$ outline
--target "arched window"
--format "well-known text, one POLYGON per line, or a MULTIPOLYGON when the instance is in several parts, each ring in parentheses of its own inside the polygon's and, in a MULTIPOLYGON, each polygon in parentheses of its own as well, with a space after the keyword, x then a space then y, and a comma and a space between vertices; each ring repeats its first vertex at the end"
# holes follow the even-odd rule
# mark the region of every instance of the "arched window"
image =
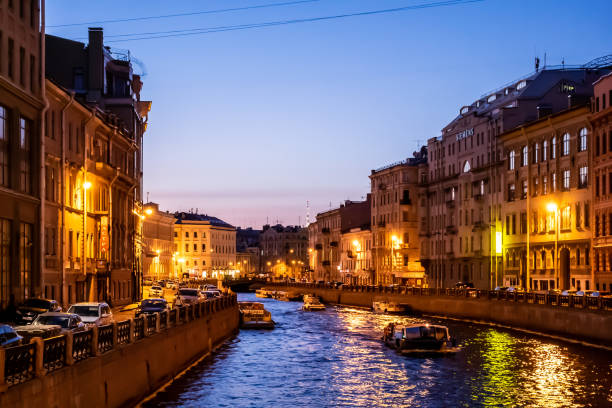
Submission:
POLYGON ((528 148, 527 146, 523 146, 522 151, 522 161, 521 165, 524 166, 528 165, 528 148))
POLYGON ((538 163, 539 161, 540 146, 539 143, 536 143, 534 147, 534 163, 538 163))
POLYGON ((548 143, 547 141, 543 141, 542 154, 542 161, 546 161, 548 156, 548 143))
POLYGON ((588 132, 586 128, 582 128, 579 132, 579 147, 580 151, 586 151, 587 149, 587 138, 588 132))
POLYGON ((565 133, 562 138, 562 155, 565 156, 569 155, 570 151, 570 135, 569 133, 565 133))
POLYGON ((514 150, 512 150, 509 154, 509 170, 514 170, 515 168, 515 156, 516 154, 514 150))
POLYGON ((551 159, 556 159, 556 155, 557 145, 556 137, 553 137, 551 141, 551 159))

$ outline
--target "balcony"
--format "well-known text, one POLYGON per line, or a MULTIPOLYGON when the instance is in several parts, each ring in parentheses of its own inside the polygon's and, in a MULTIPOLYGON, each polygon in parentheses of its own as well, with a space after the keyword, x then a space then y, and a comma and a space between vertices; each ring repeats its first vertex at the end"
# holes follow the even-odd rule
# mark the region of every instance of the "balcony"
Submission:
POLYGON ((487 224, 485 222, 481 221, 476 221, 473 223, 473 227, 472 231, 482 230, 487 228, 487 224))

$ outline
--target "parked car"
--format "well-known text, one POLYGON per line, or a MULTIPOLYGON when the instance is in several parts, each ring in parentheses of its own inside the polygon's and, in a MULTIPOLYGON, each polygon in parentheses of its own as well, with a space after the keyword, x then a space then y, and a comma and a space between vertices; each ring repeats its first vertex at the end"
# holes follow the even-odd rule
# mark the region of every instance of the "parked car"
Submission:
POLYGON ((39 314, 47 312, 61 312, 62 310, 57 301, 48 299, 36 298, 29 298, 21 305, 17 307, 15 324, 31 324, 39 314))
POLYGON ((597 291, 593 291, 589 296, 594 297, 610 297, 610 292, 597 291))
POLYGON ((577 292, 574 290, 563 290, 561 293, 561 295, 565 296, 572 295, 576 295, 577 292))
POLYGON ((168 281, 166 284, 166 288, 174 290, 178 289, 177 288, 177 283, 172 281, 168 281))
POLYGON ((196 303, 202 300, 202 297, 199 290, 194 288, 182 288, 178 290, 174 304, 176 306, 183 306, 196 303))
POLYGON ((509 288, 508 286, 507 292, 513 293, 516 292, 523 292, 525 291, 524 288, 516 286, 510 286, 509 288))
POLYGON ((139 307, 136 311, 136 316, 144 315, 149 314, 158 313, 169 310, 168 304, 166 300, 161 298, 150 298, 142 301, 139 307))
POLYGON ((474 284, 471 282, 458 282, 455 284, 455 288, 460 289, 470 289, 474 288, 474 284))
POLYGON ((508 289, 508 287, 502 286, 498 286, 493 290, 501 292, 509 290, 508 289))
POLYGON ((14 328, 8 325, 4 324, 0 324, 0 346, 5 347, 9 347, 18 345, 23 341, 23 337, 18 334, 14 329, 14 328))
POLYGON ((219 297, 221 297, 221 292, 218 290, 207 290, 200 293, 205 299, 209 299, 219 297))
POLYGON ((79 315, 73 313, 51 312, 40 314, 32 324, 32 326, 38 326, 45 325, 49 326, 56 325, 62 327, 62 332, 69 331, 76 332, 85 330, 86 326, 79 315))
POLYGON ((112 312, 108 304, 104 302, 91 302, 89 303, 80 303, 72 305, 68 310, 68 313, 73 313, 79 315, 85 324, 91 324, 99 326, 112 323, 114 320, 112 312))
POLYGON ((149 297, 151 297, 158 298, 163 296, 163 288, 160 286, 152 286, 149 290, 149 297))

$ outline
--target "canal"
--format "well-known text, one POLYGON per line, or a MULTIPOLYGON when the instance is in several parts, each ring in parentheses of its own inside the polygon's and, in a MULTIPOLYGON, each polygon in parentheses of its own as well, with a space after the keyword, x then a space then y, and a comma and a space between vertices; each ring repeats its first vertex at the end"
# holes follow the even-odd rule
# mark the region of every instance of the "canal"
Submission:
MULTIPOLYGON (((256 299, 264 302, 277 324, 274 331, 241 331, 239 335, 144 405, 149 407, 418 407, 528 406, 533 407, 599 407, 612 406, 612 353, 587 347, 490 327, 452 321, 379 315, 351 307, 329 306, 325 312, 302 312, 300 302, 283 302, 270 299, 256 299), (445 324, 464 349, 453 357, 403 357, 382 345, 379 339, 385 325, 391 321, 414 322, 435 322, 445 324)), ((254 294, 239 294, 239 300, 256 300, 254 294)))

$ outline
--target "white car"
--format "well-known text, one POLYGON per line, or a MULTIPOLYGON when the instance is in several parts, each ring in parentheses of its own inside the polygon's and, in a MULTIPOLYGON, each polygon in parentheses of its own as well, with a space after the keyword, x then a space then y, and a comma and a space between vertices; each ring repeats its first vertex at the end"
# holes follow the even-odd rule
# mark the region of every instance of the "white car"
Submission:
POLYGON ((183 306, 196 303, 202 300, 202 296, 199 290, 194 288, 182 288, 177 291, 176 298, 174 305, 177 306, 183 306))
POLYGON ((73 305, 68 309, 68 313, 73 313, 79 316, 84 323, 90 325, 95 325, 99 326, 104 325, 111 324, 114 320, 112 312, 108 304, 103 302, 91 302, 89 303, 78 303, 73 305))
POLYGON ((163 297, 163 290, 161 286, 152 286, 149 290, 149 297, 155 298, 159 298, 163 297))
POLYGON ((169 280, 166 284, 166 288, 170 289, 175 290, 177 289, 177 285, 176 282, 170 281, 169 280))

